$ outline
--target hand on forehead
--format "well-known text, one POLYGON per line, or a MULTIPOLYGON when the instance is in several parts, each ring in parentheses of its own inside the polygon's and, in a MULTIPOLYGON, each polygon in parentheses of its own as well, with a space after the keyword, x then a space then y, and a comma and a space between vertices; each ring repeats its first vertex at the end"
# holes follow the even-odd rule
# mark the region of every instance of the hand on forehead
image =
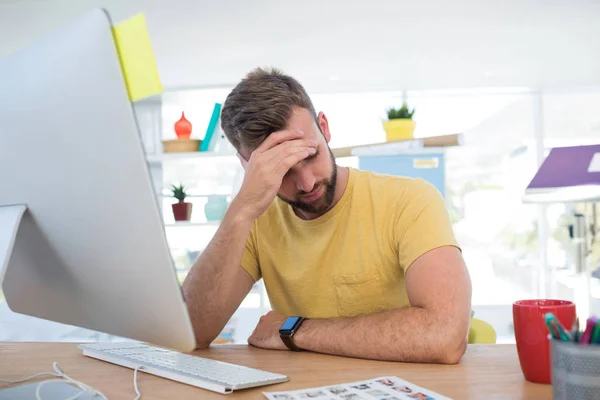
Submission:
MULTIPOLYGON (((287 136, 286 140, 282 142, 293 140, 315 140, 320 144, 324 138, 313 116, 305 109, 298 108, 293 111, 287 126, 282 130, 270 134, 267 138, 274 134, 287 136), (301 132, 302 137, 294 133, 301 132)), ((243 159, 247 161, 249 160, 252 153, 256 149, 263 147, 260 145, 254 148, 249 148, 243 145, 242 145, 239 152, 243 159)))
MULTIPOLYGON (((298 140, 302 140, 305 141, 309 140, 316 141, 319 146, 324 139, 323 136, 317 129, 317 131, 310 129, 309 130, 291 129, 290 128, 280 131, 274 132, 270 135, 277 134, 285 134, 290 137, 282 141, 277 145, 281 145, 286 142, 298 140)), ((253 149, 250 149, 242 144, 238 153, 245 161, 248 161, 253 152, 261 147, 260 145, 253 149)))

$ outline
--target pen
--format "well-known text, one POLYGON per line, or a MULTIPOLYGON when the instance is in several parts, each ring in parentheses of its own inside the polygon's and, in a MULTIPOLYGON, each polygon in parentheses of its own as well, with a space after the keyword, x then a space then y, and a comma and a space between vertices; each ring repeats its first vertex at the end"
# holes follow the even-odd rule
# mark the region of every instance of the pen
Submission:
POLYGON ((593 332, 591 341, 589 342, 592 344, 600 344, 600 322, 597 322, 593 332))
MULTIPOLYGON (((549 327, 554 326, 558 333, 558 338, 555 333, 553 336, 554 338, 559 339, 563 341, 570 341, 573 339, 569 333, 556 318, 552 313, 547 313, 545 316, 546 323, 549 327)), ((553 331, 551 328, 551 334, 553 331)), ((600 335, 600 329, 599 332, 600 335)))
POLYGON ((580 338, 580 328, 579 319, 580 318, 576 317, 571 333, 573 337, 574 342, 577 343, 579 342, 580 338))
POLYGON ((593 332, 597 323, 597 318, 595 317, 591 317, 587 319, 586 328, 580 339, 580 343, 585 344, 589 344, 591 343, 592 335, 593 332))
POLYGON ((545 323, 552 337, 552 339, 559 339, 560 337, 559 333, 556 330, 552 323, 552 322, 551 318, 549 318, 551 314, 549 313, 548 312, 545 316, 545 323))

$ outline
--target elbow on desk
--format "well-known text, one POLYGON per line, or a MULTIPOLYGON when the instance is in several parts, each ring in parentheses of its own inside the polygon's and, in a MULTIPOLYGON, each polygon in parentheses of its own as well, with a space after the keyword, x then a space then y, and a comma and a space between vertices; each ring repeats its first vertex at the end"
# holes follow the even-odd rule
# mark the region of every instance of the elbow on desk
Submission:
POLYGON ((216 336, 214 337, 208 337, 196 334, 195 337, 195 350, 200 350, 208 348, 212 343, 215 340, 216 336))
POLYGON ((455 338, 448 338, 442 346, 440 346, 440 353, 437 358, 436 362, 442 364, 453 365, 459 363, 467 348, 467 337, 457 337, 455 338))
POLYGON ((438 351, 436 363, 451 365, 458 364, 467 350, 468 340, 469 324, 468 320, 464 321, 454 320, 449 323, 445 320, 440 328, 439 332, 444 332, 440 339, 437 347, 438 351))
POLYGON ((208 348, 210 346, 210 342, 199 342, 197 341, 196 343, 195 350, 202 350, 208 348))
POLYGON ((195 350, 200 350, 208 348, 213 342, 217 337, 220 330, 216 329, 214 334, 210 332, 211 328, 197 323, 195 324, 193 323, 195 342, 195 350))
POLYGON ((196 341, 195 350, 200 350, 207 349, 213 342, 216 338, 217 337, 209 338, 202 338, 197 335, 196 337, 196 341))

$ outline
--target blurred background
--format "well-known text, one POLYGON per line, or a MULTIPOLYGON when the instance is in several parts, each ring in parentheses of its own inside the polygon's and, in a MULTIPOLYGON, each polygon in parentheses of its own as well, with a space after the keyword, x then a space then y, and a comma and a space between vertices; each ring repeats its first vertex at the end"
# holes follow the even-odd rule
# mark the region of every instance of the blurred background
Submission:
MULTIPOLYGON (((409 175, 427 173, 444 194, 473 282, 473 307, 476 315, 494 325, 500 342, 514 342, 511 305, 517 299, 548 297, 574 300, 577 283, 573 244, 567 228, 575 210, 594 216, 592 204, 524 204, 524 191, 551 147, 600 143, 600 2, 589 0, 418 1, 384 0, 305 0, 301 2, 266 0, 172 1, 0 0, 0 57, 4 57, 93 7, 107 8, 114 23, 144 12, 164 92, 134 104, 158 198, 163 205, 166 233, 181 281, 218 227, 220 217, 239 186, 244 173, 217 126, 215 147, 205 154, 165 153, 163 142, 178 139, 173 125, 184 115, 192 125, 192 138, 204 139, 215 108, 246 73, 257 66, 274 66, 297 78, 308 89, 317 110, 326 113, 332 130, 332 149, 385 142, 386 109, 407 103, 414 110, 415 138, 460 134, 458 143, 430 149, 415 147, 392 150, 375 150, 367 157, 351 156, 338 158, 339 164, 409 175), (188 221, 175 221, 170 184, 184 184, 194 211, 188 221), (416 159, 435 160, 433 170, 420 171, 416 159)), ((111 340, 105 335, 10 313, 0 292, 0 340, 111 340)), ((244 343, 261 315, 270 308, 260 281, 217 340, 244 343)), ((600 314, 600 247, 596 242, 587 258, 590 274, 590 312, 600 314)))

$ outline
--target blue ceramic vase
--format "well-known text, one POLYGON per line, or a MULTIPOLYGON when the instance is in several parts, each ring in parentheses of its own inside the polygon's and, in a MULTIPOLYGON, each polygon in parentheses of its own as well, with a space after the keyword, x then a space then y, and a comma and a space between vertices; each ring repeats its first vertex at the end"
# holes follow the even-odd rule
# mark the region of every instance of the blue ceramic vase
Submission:
POLYGON ((221 221, 226 211, 228 206, 227 199, 227 195, 212 195, 208 196, 208 200, 204 208, 207 221, 221 221))

